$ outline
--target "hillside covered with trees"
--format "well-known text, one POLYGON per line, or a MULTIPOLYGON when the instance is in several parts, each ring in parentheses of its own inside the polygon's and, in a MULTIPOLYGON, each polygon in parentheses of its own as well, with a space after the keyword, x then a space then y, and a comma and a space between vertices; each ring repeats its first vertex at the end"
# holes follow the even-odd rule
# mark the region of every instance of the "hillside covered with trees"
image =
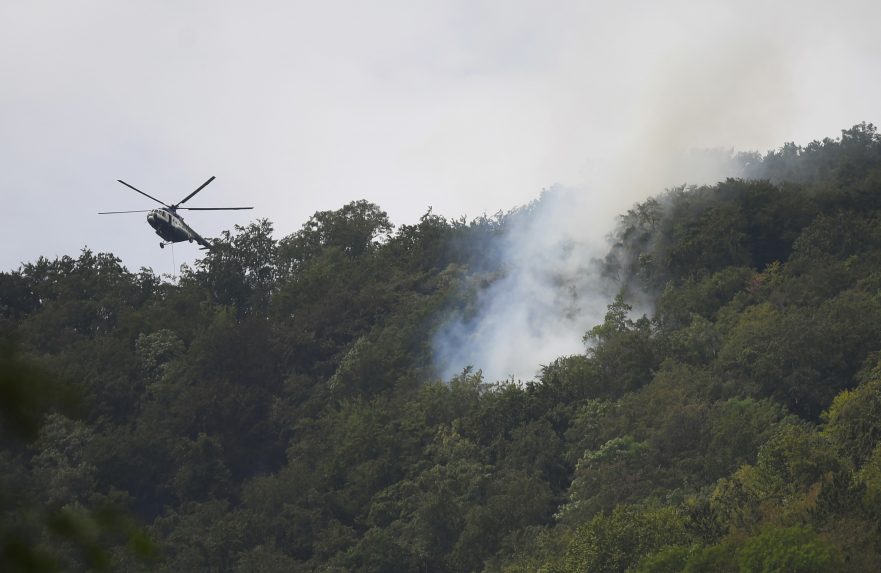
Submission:
POLYGON ((494 255, 512 215, 451 221, 428 211, 417 224, 394 227, 380 207, 362 200, 313 216, 298 232, 276 241, 270 221, 258 221, 221 237, 218 247, 172 282, 146 269, 131 273, 112 254, 84 252, 77 258, 41 259, 0 277, 0 571, 100 570, 129 571, 339 572, 812 571, 881 571, 881 138, 872 124, 860 124, 831 139, 740 157, 744 176, 711 186, 672 188, 622 214, 605 259, 595 264, 620 293, 609 301, 605 321, 584 334, 585 351, 544 365, 535 380, 514 383, 483 379, 479 364, 449 380, 438 379, 432 361, 432 339, 449 313, 472 313, 480 291, 506 271, 494 255), (640 317, 632 309, 648 299, 652 311, 640 317))

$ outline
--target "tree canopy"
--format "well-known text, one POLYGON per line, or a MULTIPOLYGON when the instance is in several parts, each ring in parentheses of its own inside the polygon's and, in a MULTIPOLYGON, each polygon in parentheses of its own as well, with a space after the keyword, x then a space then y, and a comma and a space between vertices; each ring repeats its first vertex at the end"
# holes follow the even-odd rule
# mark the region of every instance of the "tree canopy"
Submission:
POLYGON ((545 364, 534 381, 487 381, 477 365, 448 380, 438 379, 431 344, 447 313, 473 307, 484 290, 506 272, 495 255, 529 209, 495 217, 451 220, 427 212, 417 224, 394 227, 381 207, 363 200, 313 215, 297 233, 276 240, 270 221, 260 220, 222 235, 215 248, 172 283, 145 269, 131 273, 114 255, 83 250, 79 256, 39 260, 0 275, 0 566, 2 570, 563 572, 584 571, 878 571, 881 562, 881 139, 873 125, 860 123, 833 139, 743 157, 744 177, 709 186, 673 188, 622 214, 600 270, 619 290, 602 322, 584 334, 584 352, 545 364), (647 300, 652 311, 641 317, 632 310, 647 300))

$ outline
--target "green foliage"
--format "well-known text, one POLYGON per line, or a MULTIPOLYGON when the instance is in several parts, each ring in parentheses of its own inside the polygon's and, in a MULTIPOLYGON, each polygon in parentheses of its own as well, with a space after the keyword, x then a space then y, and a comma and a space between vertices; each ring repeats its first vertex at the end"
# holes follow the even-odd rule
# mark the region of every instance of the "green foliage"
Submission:
POLYGON ((826 423, 825 432, 846 455, 858 466, 863 464, 876 448, 881 438, 881 363, 873 359, 873 364, 860 374, 861 383, 856 389, 842 391, 834 400, 824 416, 826 423))
POLYGON ((622 503, 632 503, 648 496, 654 488, 654 478, 657 471, 650 462, 651 452, 647 443, 637 441, 629 435, 607 441, 595 450, 585 452, 577 464, 566 504, 561 507, 556 517, 564 523, 577 524, 604 510, 609 510, 622 503))
POLYGON ((863 487, 863 505, 869 515, 875 518, 881 517, 881 444, 875 448, 870 456, 860 470, 856 477, 858 482, 863 487))
POLYGON ((235 307, 240 313, 265 312, 278 269, 276 263, 277 244, 272 238, 272 224, 267 220, 263 219, 246 227, 236 226, 236 235, 226 232, 213 243, 214 247, 208 253, 206 257, 198 262, 196 272, 191 275, 184 275, 184 280, 193 280, 207 288, 219 303, 235 307))
POLYGON ((592 359, 598 371, 597 375, 604 385, 604 392, 614 396, 637 389, 649 381, 654 370, 660 363, 660 353, 653 335, 651 322, 644 316, 634 321, 629 317, 632 307, 624 302, 623 296, 619 294, 613 303, 609 305, 604 323, 593 328, 585 335, 584 340, 589 346, 588 354, 592 359))
POLYGON ((357 257, 376 249, 383 241, 388 239, 393 227, 384 211, 374 204, 364 200, 351 202, 339 210, 317 212, 307 222, 300 231, 282 241, 280 246, 282 259, 294 268, 304 264, 325 250, 339 250, 349 257, 357 257))
POLYGON ((97 469, 89 454, 95 431, 82 422, 65 417, 57 409, 73 411, 75 391, 67 385, 52 380, 45 370, 20 356, 18 346, 4 339, 0 352, 0 386, 3 390, 2 415, 3 429, 0 454, 0 562, 2 570, 40 572, 74 568, 104 571, 112 569, 111 547, 128 544, 128 555, 148 562, 154 555, 154 546, 134 521, 120 509, 118 499, 98 492, 97 469), (26 468, 20 453, 22 443, 28 443, 33 453, 26 468))
POLYGON ((753 306, 743 311, 727 335, 716 362, 720 373, 738 378, 760 395, 774 397, 805 417, 816 419, 837 392, 853 384, 853 377, 881 335, 881 303, 873 296, 864 292, 847 291, 815 307, 780 309, 767 302, 753 306))
POLYGON ((636 573, 671 573, 684 571, 691 552, 690 548, 677 545, 669 545, 657 552, 649 555, 640 560, 638 564, 633 570, 636 573))
POLYGON ((873 125, 860 123, 837 138, 740 157, 745 177, 709 186, 676 188, 638 204, 621 217, 602 267, 619 296, 612 300, 604 320, 585 334, 586 351, 541 365, 536 381, 488 384, 477 366, 447 381, 434 378, 433 333, 451 317, 478 313, 484 288, 506 272, 499 257, 521 225, 535 225, 541 202, 505 214, 450 221, 429 211, 415 224, 394 228, 381 208, 364 200, 314 214, 299 231, 277 240, 267 219, 234 229, 175 283, 144 269, 131 274, 115 256, 83 250, 79 256, 37 260, 0 277, 0 564, 2 570, 253 571, 667 571, 878 570, 881 563, 881 404, 877 353, 881 345, 881 141, 873 125))
POLYGON ((747 542, 738 552, 738 560, 741 572, 760 573, 783 571, 799 571, 815 573, 841 571, 844 565, 840 556, 833 546, 824 541, 814 532, 804 527, 795 526, 793 527, 769 527, 747 542))
POLYGON ((657 318, 666 328, 679 328, 695 321, 695 315, 705 321, 712 321, 720 309, 748 285, 754 274, 752 269, 741 267, 729 267, 700 280, 693 277, 687 278, 683 284, 674 288, 670 283, 658 299, 657 318))
POLYGON ((70 409, 75 405, 76 394, 68 387, 55 382, 39 364, 21 355, 18 344, 10 339, 0 338, 0 430, 4 439, 12 437, 28 440, 35 438, 42 424, 42 417, 49 411, 60 406, 70 409))
POLYGON ((681 516, 672 508, 644 509, 628 506, 619 506, 609 515, 598 515, 578 528, 562 560, 561 572, 589 571, 606 572, 620 572, 636 565, 644 557, 666 546, 688 545, 690 541, 681 516))

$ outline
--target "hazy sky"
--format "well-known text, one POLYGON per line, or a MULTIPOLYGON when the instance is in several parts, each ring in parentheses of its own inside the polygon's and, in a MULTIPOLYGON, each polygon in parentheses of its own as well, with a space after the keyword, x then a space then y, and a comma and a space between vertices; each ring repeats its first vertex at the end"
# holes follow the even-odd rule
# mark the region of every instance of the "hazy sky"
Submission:
MULTIPOLYGON (((132 271, 146 265, 163 274, 172 270, 170 249, 162 250, 142 214, 98 216, 96 211, 151 208, 151 202, 115 182, 119 177, 168 202, 177 201, 213 174, 218 179, 190 203, 194 206, 255 205, 254 212, 191 213, 186 220, 206 237, 253 218, 270 217, 280 237, 298 229, 312 213, 364 197, 383 206, 396 224, 414 222, 429 207, 447 216, 476 215, 524 204, 554 183, 591 190, 609 212, 689 176, 671 168, 674 153, 693 147, 717 146, 764 150, 790 140, 805 144, 860 121, 881 122, 881 2, 746 2, 588 2, 446 1, 356 2, 84 1, 0 0, 0 192, 3 198, 0 270, 41 256, 75 255, 83 246, 117 253, 132 271)), ((178 265, 199 252, 186 243, 174 249, 178 265)))

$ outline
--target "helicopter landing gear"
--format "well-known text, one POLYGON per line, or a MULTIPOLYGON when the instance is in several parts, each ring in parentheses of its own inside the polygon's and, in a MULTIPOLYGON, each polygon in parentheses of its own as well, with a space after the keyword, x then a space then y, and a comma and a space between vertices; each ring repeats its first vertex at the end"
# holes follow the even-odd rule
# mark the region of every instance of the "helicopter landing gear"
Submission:
POLYGON ((165 244, 162 242, 159 243, 160 248, 164 248, 165 244))

